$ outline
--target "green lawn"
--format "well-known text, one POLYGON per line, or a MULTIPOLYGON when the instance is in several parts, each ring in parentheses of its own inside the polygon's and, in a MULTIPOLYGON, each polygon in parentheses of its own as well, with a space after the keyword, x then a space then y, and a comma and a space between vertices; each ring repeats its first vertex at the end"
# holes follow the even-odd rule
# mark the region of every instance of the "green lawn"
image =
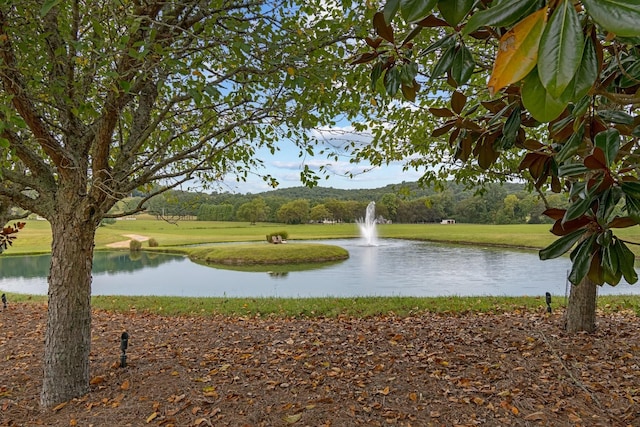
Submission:
MULTIPOLYGON (((359 237, 359 232, 357 224, 313 224, 291 225, 268 223, 261 223, 254 225, 242 222, 184 221, 173 224, 164 221, 151 219, 140 219, 127 221, 118 221, 114 224, 99 227, 96 234, 96 249, 107 249, 107 244, 129 239, 126 234, 136 234, 154 238, 161 247, 203 243, 228 242, 265 241, 266 234, 285 230, 289 233, 289 240, 303 240, 359 237)), ((540 249, 552 243, 555 237, 549 231, 551 225, 505 225, 459 224, 448 225, 434 224, 388 224, 378 226, 379 237, 427 240, 486 245, 509 246, 523 248, 540 249)), ((50 227, 46 221, 28 220, 25 228, 18 234, 18 238, 7 254, 14 254, 50 251, 51 240, 50 227)), ((615 231, 624 239, 640 243, 640 226, 615 231)), ((637 250, 636 246, 632 244, 632 249, 637 250)))

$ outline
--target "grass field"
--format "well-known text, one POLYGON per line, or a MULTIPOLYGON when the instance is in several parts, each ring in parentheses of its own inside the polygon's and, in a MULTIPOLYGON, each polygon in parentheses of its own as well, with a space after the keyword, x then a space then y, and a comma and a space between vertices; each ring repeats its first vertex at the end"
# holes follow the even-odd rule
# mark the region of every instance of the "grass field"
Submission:
MULTIPOLYGON (((175 224, 153 219, 128 220, 118 221, 114 224, 99 227, 96 234, 96 249, 106 249, 108 244, 128 239, 127 234, 137 234, 153 238, 163 247, 203 243, 228 242, 264 241, 267 234, 284 230, 288 232, 290 240, 304 240, 359 237, 359 231, 356 224, 313 224, 291 225, 268 223, 253 225, 242 222, 182 221, 175 224)), ((532 225, 500 225, 466 224, 443 225, 439 224, 386 224, 377 226, 379 237, 427 240, 466 244, 491 245, 538 249, 545 247, 555 240, 548 224, 532 225)), ((25 228, 18 234, 18 238, 7 254, 41 253, 50 251, 51 239, 49 224, 45 221, 28 220, 25 228)), ((617 230, 617 234, 626 240, 640 243, 640 226, 617 230)), ((631 245, 632 249, 640 253, 636 245, 631 245)))

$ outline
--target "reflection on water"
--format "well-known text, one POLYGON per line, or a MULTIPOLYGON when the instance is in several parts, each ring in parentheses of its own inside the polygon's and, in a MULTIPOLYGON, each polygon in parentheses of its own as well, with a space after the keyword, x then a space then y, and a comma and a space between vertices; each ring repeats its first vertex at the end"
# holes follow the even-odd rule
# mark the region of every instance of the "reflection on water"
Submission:
MULTIPOLYGON (((344 247, 350 254, 349 259, 337 263, 291 268, 287 266, 214 268, 193 263, 185 257, 141 252, 138 258, 132 260, 128 252, 95 252, 92 291, 93 295, 143 295, 272 297, 355 296, 428 296, 451 295, 544 295, 545 291, 557 295, 565 295, 570 262, 566 258, 544 261, 539 260, 536 252, 530 252, 385 239, 379 241, 379 246, 363 246, 360 239, 346 240, 331 240, 330 243, 344 247)), ((2 256, 0 260, 0 291, 46 294, 49 256, 2 256)), ((640 285, 634 286, 625 283, 615 287, 605 286, 600 289, 601 294, 623 294, 640 293, 640 285)))

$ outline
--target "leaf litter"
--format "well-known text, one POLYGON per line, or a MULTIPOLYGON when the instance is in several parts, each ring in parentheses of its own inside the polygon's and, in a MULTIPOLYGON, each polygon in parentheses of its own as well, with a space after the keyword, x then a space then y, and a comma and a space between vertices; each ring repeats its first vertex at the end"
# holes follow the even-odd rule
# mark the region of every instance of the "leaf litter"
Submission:
POLYGON ((525 312, 449 315, 423 313, 401 318, 391 315, 364 318, 168 317, 136 312, 120 314, 94 310, 92 326, 91 393, 44 411, 38 408, 46 306, 36 304, 15 304, 0 314, 0 426, 346 426, 481 426, 640 426, 640 319, 632 312, 599 314, 597 333, 568 335, 562 331, 563 313, 525 312), (119 336, 125 330, 130 334, 127 367, 120 368, 119 336))

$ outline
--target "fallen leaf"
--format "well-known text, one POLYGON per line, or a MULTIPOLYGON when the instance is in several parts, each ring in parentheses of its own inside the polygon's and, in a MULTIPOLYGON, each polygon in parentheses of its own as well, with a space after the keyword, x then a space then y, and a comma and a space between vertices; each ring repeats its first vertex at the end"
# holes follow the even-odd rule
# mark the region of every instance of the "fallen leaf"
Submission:
POLYGON ((120 387, 123 390, 129 390, 130 387, 130 383, 128 379, 124 381, 120 387))
POLYGON ((90 380, 90 384, 93 385, 95 385, 103 383, 105 381, 105 377, 103 376, 96 376, 90 380))
POLYGON ((55 413, 56 412, 60 410, 65 407, 68 403, 69 402, 63 402, 56 406, 52 409, 55 413))
POLYGON ((297 413, 299 414, 289 415, 283 418, 283 421, 288 424, 293 424, 297 422, 301 419, 302 415, 302 413, 297 413))
POLYGON ((158 412, 154 412, 146 418, 146 423, 150 423, 152 421, 159 415, 158 412))

